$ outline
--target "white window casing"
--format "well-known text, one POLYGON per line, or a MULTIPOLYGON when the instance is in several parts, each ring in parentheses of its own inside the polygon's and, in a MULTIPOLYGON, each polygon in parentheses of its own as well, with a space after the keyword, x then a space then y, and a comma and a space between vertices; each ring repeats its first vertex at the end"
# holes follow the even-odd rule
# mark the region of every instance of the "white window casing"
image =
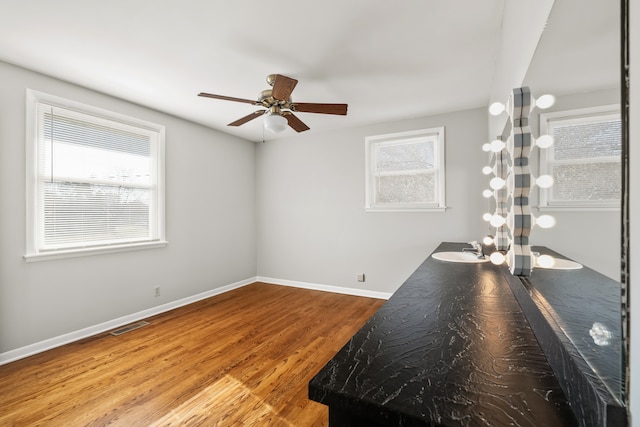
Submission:
POLYGON ((366 212, 391 212, 442 211, 446 210, 445 199, 445 160, 444 152, 445 132, 444 127, 435 128, 365 137, 366 188, 365 207, 366 212))
POLYGON ((26 171, 27 224, 25 260, 32 261, 71 257, 165 246, 164 201, 164 126, 155 124, 32 90, 27 90, 26 171))

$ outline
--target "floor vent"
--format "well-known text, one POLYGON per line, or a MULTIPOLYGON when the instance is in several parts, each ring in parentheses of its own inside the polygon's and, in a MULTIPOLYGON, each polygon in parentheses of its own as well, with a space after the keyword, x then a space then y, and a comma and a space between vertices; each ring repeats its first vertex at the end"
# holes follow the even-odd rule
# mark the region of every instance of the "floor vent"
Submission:
POLYGON ((118 336, 123 334, 140 328, 149 325, 150 323, 145 321, 142 321, 127 325, 118 329, 111 331, 110 334, 114 336, 118 336))

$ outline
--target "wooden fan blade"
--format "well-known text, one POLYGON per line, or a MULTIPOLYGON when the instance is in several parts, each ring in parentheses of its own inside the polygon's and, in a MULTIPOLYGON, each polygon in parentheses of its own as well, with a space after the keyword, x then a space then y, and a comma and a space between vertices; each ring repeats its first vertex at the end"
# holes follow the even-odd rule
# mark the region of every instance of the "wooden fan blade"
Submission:
POLYGON ((252 104, 255 105, 261 105, 258 101, 245 99, 226 96, 207 93, 202 92, 198 94, 198 96, 224 100, 239 102, 252 104))
POLYGON ((272 95, 275 99, 283 101, 287 101, 298 82, 299 81, 279 74, 276 75, 272 91, 272 95))
POLYGON ((233 122, 228 124, 228 126, 239 126, 262 115, 264 114, 265 110, 257 110, 252 113, 237 120, 233 122))
POLYGON ((298 112, 319 113, 323 114, 346 115, 348 106, 347 104, 338 104, 316 103, 294 103, 290 106, 292 110, 298 112))
POLYGON ((310 129, 309 127, 293 114, 287 111, 282 113, 283 116, 287 119, 289 126, 298 132, 302 132, 310 129))

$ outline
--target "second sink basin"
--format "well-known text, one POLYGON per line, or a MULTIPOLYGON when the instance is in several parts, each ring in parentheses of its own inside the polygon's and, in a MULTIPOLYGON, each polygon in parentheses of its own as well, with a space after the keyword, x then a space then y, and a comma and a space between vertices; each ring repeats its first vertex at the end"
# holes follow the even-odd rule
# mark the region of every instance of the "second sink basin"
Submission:
POLYGON ((555 258, 553 265, 549 266, 541 266, 536 260, 535 268, 549 269, 566 270, 573 270, 580 269, 584 266, 576 262, 570 260, 555 258))
POLYGON ((432 254, 432 257, 435 259, 448 262, 461 263, 483 263, 489 261, 489 257, 485 257, 484 259, 478 259, 476 254, 469 252, 460 252, 451 251, 449 252, 437 252, 432 254))

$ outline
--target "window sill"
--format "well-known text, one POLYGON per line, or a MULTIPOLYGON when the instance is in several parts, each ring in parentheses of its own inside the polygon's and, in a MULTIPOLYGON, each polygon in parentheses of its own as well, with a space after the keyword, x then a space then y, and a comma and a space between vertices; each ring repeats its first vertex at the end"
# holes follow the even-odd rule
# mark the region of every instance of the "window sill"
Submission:
POLYGON ((445 212, 448 207, 422 207, 418 208, 398 207, 392 207, 386 208, 380 207, 364 207, 365 212, 375 212, 373 213, 382 212, 412 212, 416 213, 441 212, 445 212))
POLYGON ((107 247, 95 248, 84 248, 64 250, 52 252, 37 253, 24 255, 25 262, 33 262, 87 256, 99 255, 103 254, 123 252, 156 248, 165 247, 169 242, 162 240, 158 241, 130 244, 116 245, 107 247))
POLYGON ((619 212, 621 208, 618 206, 538 206, 537 209, 541 212, 619 212))

